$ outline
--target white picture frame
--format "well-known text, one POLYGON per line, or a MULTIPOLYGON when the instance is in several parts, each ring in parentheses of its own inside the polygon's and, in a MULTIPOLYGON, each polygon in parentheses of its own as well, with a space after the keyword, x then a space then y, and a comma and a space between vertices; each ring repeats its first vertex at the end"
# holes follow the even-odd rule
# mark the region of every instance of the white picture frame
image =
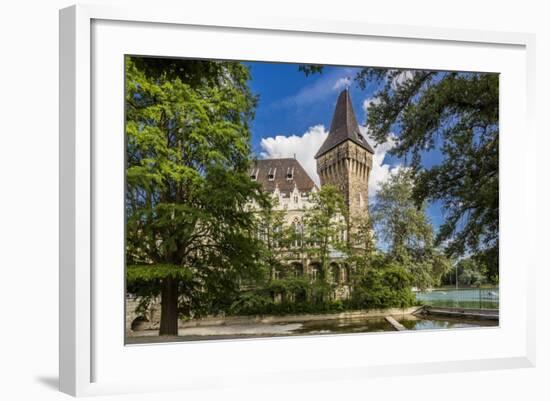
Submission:
MULTIPOLYGON (((240 17, 219 15, 215 12, 205 15, 187 15, 184 9, 158 9, 154 7, 115 8, 102 5, 78 5, 60 11, 60 390, 74 396, 174 389, 206 389, 212 386, 241 385, 252 379, 259 383, 327 380, 345 377, 360 380, 366 377, 535 366, 534 292, 534 259, 529 259, 535 231, 535 181, 528 171, 534 171, 536 145, 511 149, 518 131, 523 143, 535 143, 532 124, 534 107, 534 36, 530 34, 442 29, 343 21, 303 20, 245 15, 240 17), (406 66, 414 68, 463 69, 467 65, 502 74, 501 89, 501 257, 505 254, 501 267, 501 327, 494 329, 423 333, 311 337, 295 339, 262 339, 125 347, 123 337, 122 295, 119 291, 123 282, 122 248, 116 251, 124 228, 119 224, 122 213, 121 192, 123 120, 119 118, 123 105, 123 87, 120 55, 126 53, 185 57, 185 50, 175 51, 175 41, 168 41, 161 48, 159 38, 187 35, 202 44, 191 56, 245 59, 259 37, 268 44, 253 50, 257 61, 294 61, 327 63, 327 55, 316 57, 321 41, 334 50, 336 40, 342 47, 370 46, 374 49, 400 46, 396 52, 381 51, 385 58, 379 66, 406 66), (177 374, 169 374, 161 369, 141 377, 131 368, 139 361, 173 360, 184 348, 187 362, 177 374), (107 251, 101 246, 103 234, 114 238, 114 248, 107 251), (423 346, 435 349, 432 353, 427 349, 425 358, 413 350, 423 346), (116 267, 108 271, 98 269, 111 259, 116 267), (454 350, 443 349, 437 345, 450 342, 457 344, 454 350), (437 63, 429 60, 435 46, 440 55, 437 63), (295 59, 301 42, 305 60, 295 59), (117 133, 110 138, 93 133, 106 131, 117 133), (287 368, 289 355, 301 357, 287 368), (232 40, 215 44, 220 34, 232 40), (394 353, 375 352, 391 345, 394 353), (513 185, 521 185, 522 191, 509 191, 513 185), (114 222, 111 230, 106 230, 105 221, 114 222), (227 363, 220 359, 220 354, 233 362, 227 363), (522 261, 521 270, 511 268, 522 261), (322 348, 325 357, 316 358, 322 348), (105 85, 114 79, 117 85, 105 85)), ((333 59, 343 64, 367 65, 361 55, 340 57, 334 51, 333 59)))

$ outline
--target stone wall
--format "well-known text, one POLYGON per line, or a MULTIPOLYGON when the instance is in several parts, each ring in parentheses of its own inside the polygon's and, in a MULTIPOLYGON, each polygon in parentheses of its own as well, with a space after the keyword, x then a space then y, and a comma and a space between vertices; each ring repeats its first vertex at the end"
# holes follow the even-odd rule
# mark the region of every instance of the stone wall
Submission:
MULTIPOLYGON (((140 297, 132 296, 126 296, 125 315, 125 322, 126 332, 130 333, 134 331, 151 330, 157 330, 160 326, 160 315, 161 311, 160 298, 156 298, 150 303, 149 308, 145 313, 137 313, 136 309, 139 305, 140 297)), ((349 285, 343 284, 337 287, 334 292, 335 299, 347 299, 350 294, 350 289, 349 285)), ((179 327, 188 327, 188 322, 180 319, 179 327)), ((340 268, 341 279, 344 280, 344 270, 340 268)), ((276 298, 276 302, 281 302, 281 297, 276 298)), ((215 321, 221 318, 209 318, 215 321)), ((220 319, 229 319, 224 317, 220 319)))
POLYGON ((156 299, 151 303, 146 313, 137 313, 136 310, 139 304, 139 297, 129 295, 126 297, 125 314, 125 323, 126 331, 129 332, 136 330, 158 329, 160 325, 160 300, 156 299))
POLYGON ((369 310, 358 310, 335 313, 319 314, 308 314, 286 315, 277 316, 273 315, 257 316, 223 316, 207 317, 199 319, 194 319, 186 321, 181 320, 179 323, 179 328, 217 326, 224 325, 260 323, 283 323, 300 322, 321 320, 344 319, 354 319, 393 316, 408 316, 423 310, 423 307, 416 306, 407 308, 396 308, 369 310))

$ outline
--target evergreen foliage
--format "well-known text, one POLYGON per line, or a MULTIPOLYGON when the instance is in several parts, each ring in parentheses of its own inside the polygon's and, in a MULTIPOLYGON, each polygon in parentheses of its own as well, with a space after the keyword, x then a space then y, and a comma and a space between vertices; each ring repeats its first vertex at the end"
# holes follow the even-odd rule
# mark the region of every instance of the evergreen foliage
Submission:
POLYGON ((126 61, 126 163, 126 239, 126 257, 128 265, 152 265, 148 268, 128 269, 128 282, 151 282, 152 277, 161 282, 156 291, 161 294, 163 309, 160 334, 177 334, 177 317, 193 309, 195 314, 221 308, 220 300, 227 299, 227 294, 238 290, 240 279, 256 275, 259 245, 251 233, 255 223, 245 204, 251 199, 262 200, 257 184, 248 179, 250 144, 249 125, 256 101, 248 89, 249 70, 241 63, 174 59, 164 59, 127 56, 126 61))

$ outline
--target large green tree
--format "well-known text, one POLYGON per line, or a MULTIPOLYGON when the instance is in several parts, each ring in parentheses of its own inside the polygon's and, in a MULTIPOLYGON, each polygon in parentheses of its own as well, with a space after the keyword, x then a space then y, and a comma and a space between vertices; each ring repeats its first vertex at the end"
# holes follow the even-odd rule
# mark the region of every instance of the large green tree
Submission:
POLYGON ((126 253, 129 290, 151 296, 161 294, 161 312, 160 335, 177 335, 178 316, 226 308, 241 279, 257 273, 258 248, 254 234, 254 218, 245 206, 249 200, 260 196, 257 185, 248 178, 250 137, 249 126, 256 102, 247 85, 250 77, 248 69, 242 63, 135 57, 126 57, 126 218, 126 253))
MULTIPOLYGON (((362 68, 355 78, 361 88, 374 86, 378 89, 368 103, 367 123, 370 135, 380 144, 392 138, 396 145, 390 152, 394 155, 408 159, 408 163, 414 172, 415 185, 414 198, 419 206, 425 201, 441 201, 445 212, 445 220, 436 237, 437 243, 444 244, 448 255, 455 257, 474 254, 478 258, 484 260, 490 270, 491 276, 498 276, 499 192, 498 150, 499 146, 499 76, 493 73, 455 72, 369 68, 362 68), (442 155, 440 162, 429 165, 423 162, 426 155, 434 150, 442 155)), ((321 72, 322 66, 301 66, 307 74, 321 72)))
POLYGON ((411 274, 414 286, 422 289, 438 285, 442 276, 450 267, 450 263, 434 246, 434 238, 433 229, 427 217, 423 206, 418 207, 412 197, 414 186, 412 171, 402 169, 390 177, 387 182, 383 183, 377 195, 375 204, 371 207, 371 217, 378 236, 387 247, 389 260, 405 267, 411 274))
POLYGON ((441 200, 445 211, 445 220, 438 232, 437 243, 444 243, 449 255, 456 256, 473 253, 485 259, 498 276, 499 190, 498 158, 499 140, 499 74, 422 71, 409 71, 369 69, 358 77, 361 84, 374 80, 382 83, 382 87, 376 94, 368 109, 368 125, 371 135, 379 142, 385 141, 394 132, 398 132, 396 145, 391 152, 396 156, 410 157, 416 183, 414 195, 416 201, 419 205, 426 200, 441 200), (428 168, 422 161, 423 155, 437 148, 443 156, 442 161, 428 168))

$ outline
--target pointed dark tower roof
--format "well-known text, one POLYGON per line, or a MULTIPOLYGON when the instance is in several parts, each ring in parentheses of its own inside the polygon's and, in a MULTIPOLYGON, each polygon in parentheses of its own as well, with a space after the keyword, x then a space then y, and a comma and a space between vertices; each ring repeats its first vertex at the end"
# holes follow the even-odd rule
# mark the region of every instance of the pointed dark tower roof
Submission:
POLYGON ((340 93, 337 101, 328 136, 315 156, 316 159, 347 140, 350 140, 373 154, 375 152, 360 132, 352 104, 348 88, 340 93))

